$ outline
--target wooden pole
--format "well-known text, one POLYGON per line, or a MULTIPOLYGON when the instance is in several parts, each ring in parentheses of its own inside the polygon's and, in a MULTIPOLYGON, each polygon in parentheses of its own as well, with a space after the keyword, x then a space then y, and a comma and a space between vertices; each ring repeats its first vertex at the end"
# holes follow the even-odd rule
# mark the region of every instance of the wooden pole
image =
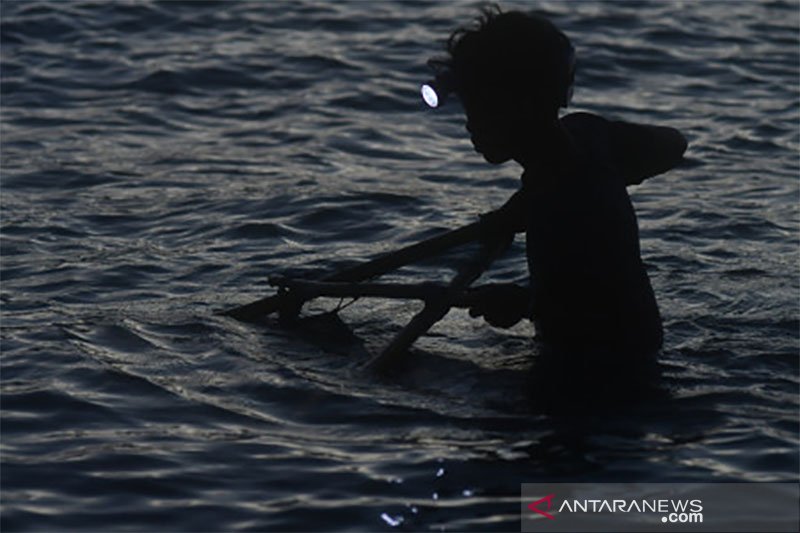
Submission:
MULTIPOLYGON (((478 240, 481 235, 481 222, 478 221, 446 233, 380 256, 372 260, 323 277, 320 281, 347 282, 358 282, 376 277, 406 265, 443 252, 451 248, 478 240)), ((277 311, 287 306, 287 299, 290 307, 296 307, 298 311, 303 301, 291 300, 290 293, 279 293, 220 313, 242 321, 254 321, 263 316, 277 311)))
MULTIPOLYGON (((414 299, 424 301, 429 301, 443 297, 447 291, 447 286, 433 283, 416 283, 408 284, 394 283, 324 282, 300 280, 281 277, 274 277, 269 279, 271 284, 298 294, 300 298, 306 300, 318 297, 349 298, 355 298, 370 297, 392 299, 414 299)), ((452 307, 471 307, 477 303, 472 291, 479 291, 482 287, 475 287, 457 296, 452 303, 452 307)))
POLYGON ((445 316, 468 287, 489 267, 491 263, 508 245, 510 241, 483 245, 475 260, 461 268, 447 287, 443 296, 434 300, 429 300, 424 307, 395 337, 383 352, 367 363, 366 369, 380 373, 385 373, 393 368, 414 342, 437 322, 445 316))

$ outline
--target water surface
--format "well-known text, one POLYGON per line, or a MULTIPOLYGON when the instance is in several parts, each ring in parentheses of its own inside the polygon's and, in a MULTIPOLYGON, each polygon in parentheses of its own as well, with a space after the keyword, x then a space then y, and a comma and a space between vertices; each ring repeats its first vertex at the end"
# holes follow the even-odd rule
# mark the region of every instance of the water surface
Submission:
MULTIPOLYGON (((292 329, 240 323, 214 313, 268 294, 271 274, 317 274, 475 220, 477 214, 499 206, 518 186, 519 167, 489 167, 471 150, 457 103, 432 112, 423 107, 416 90, 447 33, 476 12, 472 3, 394 2, 28 2, 2 4, 2 526, 4 530, 517 530, 519 483, 538 481, 788 481, 798 479, 798 112, 798 2, 507 2, 541 9, 571 36, 580 54, 574 110, 680 128, 691 141, 685 166, 631 189, 641 228, 642 250, 666 323, 665 398, 573 419, 527 413, 522 389, 532 347, 530 324, 498 331, 455 310, 416 345, 411 371, 380 381, 358 369, 414 314, 415 305, 370 299, 292 329)), ((524 242, 520 239, 488 277, 497 281, 525 278, 524 242)), ((408 281, 445 280, 451 271, 429 263, 405 269, 389 279, 408 281)), ((337 301, 321 301, 310 313, 335 308, 337 301)))

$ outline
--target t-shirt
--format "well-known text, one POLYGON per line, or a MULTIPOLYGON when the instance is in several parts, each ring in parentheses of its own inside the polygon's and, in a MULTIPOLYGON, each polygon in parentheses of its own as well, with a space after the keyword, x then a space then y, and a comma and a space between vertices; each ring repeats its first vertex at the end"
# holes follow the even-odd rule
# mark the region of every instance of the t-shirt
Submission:
POLYGON ((661 320, 654 294, 640 255, 638 224, 626 187, 648 177, 639 171, 647 154, 631 148, 645 146, 649 127, 611 121, 586 113, 574 113, 561 119, 574 144, 576 157, 556 175, 538 177, 527 171, 522 176, 527 206, 527 255, 531 278, 532 305, 538 335, 546 343, 557 346, 617 351, 627 354, 656 351, 661 346, 663 337, 661 320))

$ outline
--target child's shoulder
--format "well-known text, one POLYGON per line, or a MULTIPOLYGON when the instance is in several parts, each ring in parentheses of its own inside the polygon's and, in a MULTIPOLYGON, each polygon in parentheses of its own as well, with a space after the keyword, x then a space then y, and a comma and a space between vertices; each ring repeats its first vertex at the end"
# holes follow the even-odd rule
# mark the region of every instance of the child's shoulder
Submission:
POLYGON ((668 127, 638 124, 619 120, 610 120, 595 114, 584 112, 578 112, 563 116, 560 120, 571 136, 594 155, 611 159, 623 177, 627 185, 638 184, 647 178, 666 172, 679 164, 687 147, 687 141, 679 131, 668 127))
POLYGON ((610 121, 599 115, 583 111, 579 112, 574 112, 560 118, 561 123, 567 127, 576 126, 584 126, 607 127, 610 123, 610 121))
POLYGON ((562 124, 572 136, 588 139, 615 147, 630 144, 630 140, 648 134, 648 128, 640 125, 619 120, 605 118, 599 115, 587 112, 576 112, 563 116, 560 120, 562 124))
POLYGON ((594 160, 601 159, 606 159, 609 155, 612 144, 610 142, 613 135, 612 123, 601 116, 587 112, 576 112, 561 117, 560 122, 570 137, 579 154, 586 158, 594 160))

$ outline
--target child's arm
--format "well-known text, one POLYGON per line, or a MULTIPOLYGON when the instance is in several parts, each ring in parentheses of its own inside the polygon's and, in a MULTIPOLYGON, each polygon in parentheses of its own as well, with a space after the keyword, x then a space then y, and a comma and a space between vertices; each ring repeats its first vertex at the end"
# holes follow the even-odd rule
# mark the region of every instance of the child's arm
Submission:
POLYGON ((687 142, 685 138, 678 130, 666 127, 643 125, 613 121, 610 125, 611 137, 618 166, 627 185, 640 184, 643 180, 663 173, 673 168, 679 164, 687 147, 687 142))
POLYGON ((526 231, 527 225, 527 209, 526 190, 522 188, 512 195, 506 203, 496 210, 481 215, 483 240, 490 242, 507 238, 513 238, 513 233, 520 233, 526 231))

